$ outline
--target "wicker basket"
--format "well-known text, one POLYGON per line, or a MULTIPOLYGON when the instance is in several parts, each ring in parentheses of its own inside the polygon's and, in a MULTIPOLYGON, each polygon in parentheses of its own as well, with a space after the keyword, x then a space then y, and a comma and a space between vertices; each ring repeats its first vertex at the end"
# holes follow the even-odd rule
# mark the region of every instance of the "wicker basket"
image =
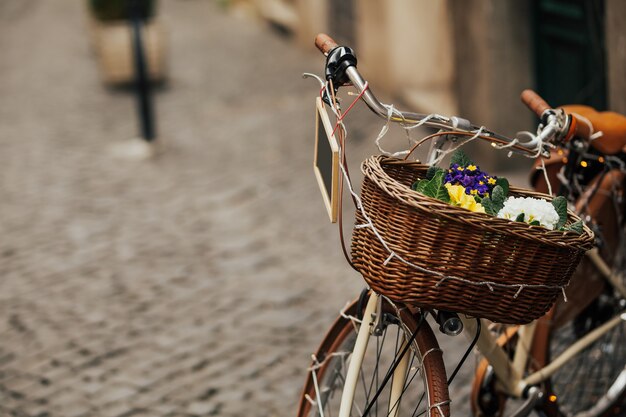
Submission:
MULTIPOLYGON (((569 232, 550 231, 542 227, 497 218, 481 213, 475 213, 414 192, 410 187, 415 180, 424 177, 428 167, 419 163, 378 156, 373 156, 362 163, 362 170, 365 175, 361 196, 364 210, 387 247, 386 248, 371 227, 355 227, 352 239, 352 260, 371 288, 393 300, 425 308, 432 308, 462 313, 503 323, 524 324, 544 315, 551 307, 576 268, 583 254, 593 243, 593 233, 585 226, 581 235, 569 232), (390 257, 390 249, 396 256, 390 257)), ((516 196, 530 196, 550 199, 551 196, 511 187, 510 194, 516 196)), ((368 223, 362 213, 357 209, 356 224, 361 225, 368 223)), ((580 219, 572 213, 568 212, 568 224, 580 219)))

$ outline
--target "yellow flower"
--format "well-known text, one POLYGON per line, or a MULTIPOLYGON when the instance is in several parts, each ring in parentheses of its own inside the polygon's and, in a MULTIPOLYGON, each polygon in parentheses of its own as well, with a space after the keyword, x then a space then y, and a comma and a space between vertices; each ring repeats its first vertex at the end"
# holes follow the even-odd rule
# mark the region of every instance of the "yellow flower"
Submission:
POLYGON ((463 208, 467 209, 473 212, 485 213, 485 210, 483 206, 475 201, 474 197, 465 193, 465 188, 460 185, 451 185, 450 183, 446 183, 445 186, 447 190, 450 197, 451 204, 463 208))
POLYGON ((474 165, 468 165, 466 169, 473 172, 474 171, 478 168, 474 165))
POLYGON ((493 185, 497 182, 496 181, 494 178, 489 178, 488 180, 488 184, 493 185))
POLYGON ((460 167, 455 168, 459 171, 463 171, 464 169, 464 168, 459 166, 460 167))
POLYGON ((445 186, 447 190, 451 200, 451 202, 455 204, 461 200, 463 195, 465 195, 465 191, 463 186, 457 185, 453 185, 449 183, 446 183, 445 186))

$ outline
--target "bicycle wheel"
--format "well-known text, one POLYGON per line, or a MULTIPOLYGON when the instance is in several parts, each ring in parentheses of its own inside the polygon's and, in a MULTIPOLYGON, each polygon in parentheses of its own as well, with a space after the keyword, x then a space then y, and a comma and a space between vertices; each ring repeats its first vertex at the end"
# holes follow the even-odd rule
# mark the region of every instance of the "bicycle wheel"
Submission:
MULTIPOLYGON (((545 395, 545 401, 539 407, 547 417, 599 417, 622 416, 626 413, 626 326, 626 321, 622 321, 572 358, 546 381, 541 384, 545 395)), ((606 288, 604 292, 593 300, 590 304, 575 316, 564 322, 559 320, 559 309, 563 304, 558 304, 556 308, 538 322, 537 329, 531 350, 531 357, 527 366, 529 373, 540 369, 590 332, 618 315, 624 310, 626 303, 612 288, 606 288)), ((487 363, 483 359, 477 371, 472 392, 472 409, 475 416, 488 417, 502 417, 507 396, 496 391, 495 379, 489 373, 487 363)), ((502 344, 513 357, 517 338, 512 332, 502 338, 502 344)))
MULTIPOLYGON (((398 313, 388 302, 383 301, 382 306, 381 334, 371 336, 360 371, 355 396, 350 415, 362 416, 367 410, 367 416, 426 416, 441 417, 449 415, 449 399, 442 353, 428 324, 405 308, 398 313), (395 380, 392 376, 385 384, 385 378, 402 349, 403 341, 410 340, 415 333, 415 338, 406 352, 408 363, 399 401, 389 401, 395 380)), ((360 324, 355 319, 362 314, 360 306, 366 304, 355 301, 335 322, 328 332, 315 355, 300 401, 298 417, 322 417, 337 416, 346 375, 360 324)))

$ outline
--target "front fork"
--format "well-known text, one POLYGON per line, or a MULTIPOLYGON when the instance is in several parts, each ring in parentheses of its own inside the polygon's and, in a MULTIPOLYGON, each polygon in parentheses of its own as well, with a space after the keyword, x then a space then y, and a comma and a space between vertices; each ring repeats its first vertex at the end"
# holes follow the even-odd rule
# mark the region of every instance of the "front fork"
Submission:
MULTIPOLYGON (((360 370, 362 365, 367 346, 372 333, 376 334, 383 325, 382 298, 377 294, 371 291, 358 333, 354 348, 348 368, 344 388, 342 395, 339 413, 339 417, 350 417, 360 370)), ((397 417, 400 409, 400 401, 403 391, 409 364, 409 355, 405 354, 401 359, 393 374, 391 394, 387 416, 393 417, 397 417)), ((401 348, 403 352, 407 342, 404 338, 401 348)))
POLYGON ((339 413, 339 417, 350 417, 353 402, 359 373, 370 337, 371 331, 375 323, 376 312, 380 317, 381 311, 376 311, 379 304, 378 300, 379 296, 375 293, 371 291, 363 316, 351 358, 342 395, 339 413))

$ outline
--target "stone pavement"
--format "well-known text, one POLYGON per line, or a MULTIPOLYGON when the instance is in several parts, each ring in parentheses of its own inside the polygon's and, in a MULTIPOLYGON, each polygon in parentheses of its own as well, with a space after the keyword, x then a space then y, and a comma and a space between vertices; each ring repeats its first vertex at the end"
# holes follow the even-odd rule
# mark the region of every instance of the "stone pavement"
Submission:
MULTIPOLYGON (((157 94, 158 129, 164 152, 152 161, 135 162, 112 159, 108 146, 132 136, 137 131, 133 97, 127 92, 103 88, 90 47, 82 2, 24 0, 0 4, 0 416, 76 417, 169 416, 292 416, 310 355, 337 311, 364 286, 342 257, 335 227, 328 223, 311 169, 314 83, 299 76, 306 71, 321 72, 322 58, 311 51, 303 51, 259 24, 231 17, 209 0, 162 1, 162 14, 170 34, 170 83, 157 94)), ((381 123, 356 111, 351 136, 356 139, 353 161, 355 177, 360 157, 375 150, 361 138, 372 139, 381 123)))

